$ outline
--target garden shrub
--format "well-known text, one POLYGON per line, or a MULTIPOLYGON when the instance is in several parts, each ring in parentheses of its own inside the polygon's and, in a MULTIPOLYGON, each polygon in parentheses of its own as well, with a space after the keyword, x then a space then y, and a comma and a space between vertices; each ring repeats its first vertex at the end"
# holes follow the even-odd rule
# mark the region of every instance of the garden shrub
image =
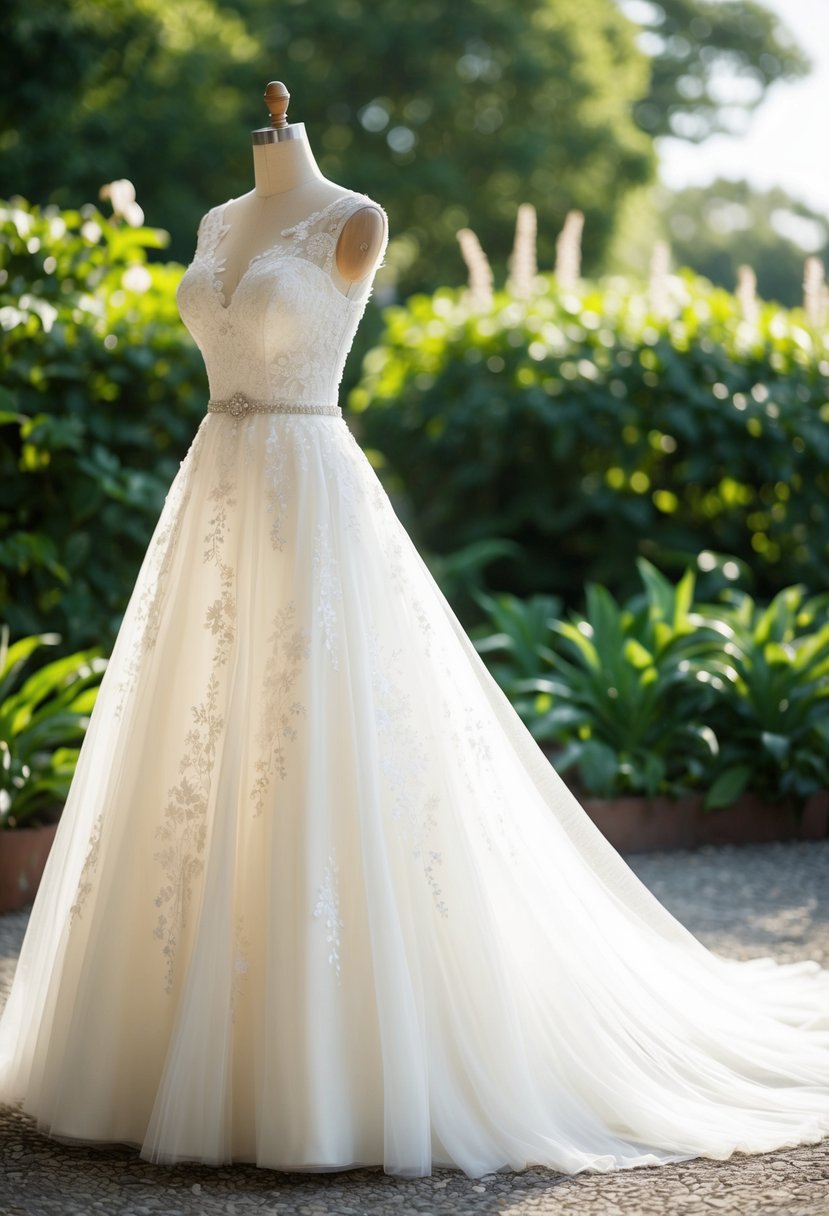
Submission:
POLYGON ((175 264, 149 263, 147 252, 165 247, 169 236, 163 230, 129 226, 87 204, 76 210, 40 209, 17 197, 0 206, 0 373, 0 614, 16 636, 57 630, 64 652, 99 642, 108 652, 166 493, 206 406, 206 381, 199 353, 180 321, 173 295, 183 268, 175 264))
POLYGON ((688 273, 670 278, 671 299, 656 309, 648 289, 613 279, 560 291, 553 276, 537 276, 537 290, 525 301, 496 291, 491 305, 478 312, 464 290, 444 289, 386 310, 382 341, 364 359, 362 380, 349 396, 362 444, 370 450, 418 545, 440 555, 492 538, 517 541, 522 555, 491 564, 486 585, 518 594, 562 594, 568 603, 580 602, 583 585, 592 580, 623 596, 635 589, 637 556, 678 573, 705 551, 707 564, 764 598, 797 581, 816 589, 829 586, 829 350, 826 337, 808 326, 803 312, 761 303, 756 323, 743 320, 735 297, 688 273))
POLYGON ((11 640, 7 624, 0 624, 0 849, 4 830, 56 822, 66 801, 107 663, 97 647, 41 663, 37 670, 32 670, 42 650, 60 644, 60 634, 48 633, 11 640))
POLYGON ((478 594, 485 620, 474 630, 477 648, 537 741, 554 748, 554 764, 561 774, 572 772, 578 792, 608 797, 632 794, 680 796, 704 790, 706 809, 726 806, 747 789, 770 801, 786 799, 798 810, 809 795, 829 788, 829 593, 810 596, 801 584, 782 589, 768 605, 759 604, 745 591, 726 586, 715 603, 697 599, 695 572, 690 566, 675 586, 642 557, 637 564, 643 588, 621 604, 601 585, 588 584, 585 613, 561 615, 559 599, 537 595, 523 601, 509 594, 478 594))

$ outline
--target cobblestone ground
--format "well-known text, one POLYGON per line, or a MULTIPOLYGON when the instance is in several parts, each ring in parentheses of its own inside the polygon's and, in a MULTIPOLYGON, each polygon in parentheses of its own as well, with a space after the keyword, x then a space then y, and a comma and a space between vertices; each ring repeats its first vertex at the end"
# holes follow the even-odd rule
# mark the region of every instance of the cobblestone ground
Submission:
MULTIPOLYGON (((0 1215, 5 1216, 85 1216, 89 1213, 206 1216, 290 1213, 365 1216, 370 1213, 497 1216, 644 1216, 730 1214, 742 1216, 829 1216, 829 1138, 817 1145, 753 1156, 735 1155, 724 1163, 707 1160, 570 1177, 539 1169, 472 1180, 457 1171, 438 1170, 431 1178, 401 1180, 376 1169, 326 1174, 282 1174, 245 1165, 214 1168, 191 1165, 164 1168, 141 1160, 135 1148, 111 1147, 92 1150, 53 1141, 38 1131, 32 1119, 9 1107, 0 1107, 0 1215)), ((778 844, 632 857, 628 861, 653 892, 710 948, 737 958, 769 954, 786 961, 809 957, 829 967, 829 841, 815 844, 778 844)), ((0 918, 0 1001, 4 1001, 27 919, 25 913, 0 918)))

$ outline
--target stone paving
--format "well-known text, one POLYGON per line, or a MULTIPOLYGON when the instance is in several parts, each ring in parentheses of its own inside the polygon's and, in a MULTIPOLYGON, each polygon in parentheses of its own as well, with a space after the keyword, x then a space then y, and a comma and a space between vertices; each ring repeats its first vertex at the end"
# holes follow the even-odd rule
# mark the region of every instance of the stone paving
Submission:
MULTIPOLYGON (((726 1162, 701 1159, 675 1164, 569 1177, 538 1168, 471 1179, 457 1171, 438 1170, 432 1177, 410 1180, 395 1178, 376 1168, 325 1174, 283 1174, 246 1165, 207 1167, 191 1164, 165 1168, 139 1159, 137 1150, 122 1145, 92 1149, 51 1140, 37 1130, 33 1119, 10 1107, 0 1107, 0 1216, 87 1216, 93 1212, 126 1216, 235 1216, 289 1214, 337 1216, 420 1213, 424 1216, 640 1216, 706 1216, 711 1213, 745 1216, 829 1216, 829 1138, 817 1145, 752 1156, 736 1154, 726 1162)), ((786 961, 809 957, 829 967, 829 841, 702 849, 698 851, 630 857, 629 862, 658 898, 710 948, 737 958, 769 954, 786 961)), ((26 923, 26 913, 0 917, 0 1001, 4 1001, 26 923)))

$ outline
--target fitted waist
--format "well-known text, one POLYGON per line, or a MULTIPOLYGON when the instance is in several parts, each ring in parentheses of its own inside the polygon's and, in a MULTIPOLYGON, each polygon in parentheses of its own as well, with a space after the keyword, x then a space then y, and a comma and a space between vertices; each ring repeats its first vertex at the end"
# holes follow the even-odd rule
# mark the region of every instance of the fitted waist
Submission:
POLYGON ((342 417, 341 407, 336 404, 322 404, 300 403, 285 399, 268 401, 249 397, 237 391, 229 398, 220 400, 210 399, 208 403, 208 412, 228 413, 237 418, 253 413, 315 414, 342 417))

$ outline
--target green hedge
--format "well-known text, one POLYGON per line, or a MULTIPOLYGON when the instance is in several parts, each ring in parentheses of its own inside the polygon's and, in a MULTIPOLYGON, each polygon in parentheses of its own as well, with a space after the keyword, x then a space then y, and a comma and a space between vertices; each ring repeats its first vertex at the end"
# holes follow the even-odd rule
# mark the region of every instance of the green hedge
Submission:
MULTIPOLYGON (((733 297, 686 276, 670 320, 655 318, 644 293, 618 281, 562 294, 550 278, 537 279, 544 290, 525 304, 499 293, 486 314, 471 312, 461 292, 445 290, 386 311, 382 341, 365 357, 361 381, 348 397, 354 429, 379 466, 417 543, 460 582, 488 562, 487 585, 519 593, 554 592, 579 602, 585 582, 600 582, 619 595, 633 592, 637 556, 679 571, 692 561, 743 582, 765 597, 794 582, 826 587, 829 568, 827 493, 829 486, 829 354, 799 313, 764 307, 756 331, 740 323, 733 297)), ((76 210, 40 209, 17 197, 0 207, 0 612, 15 636, 56 629, 66 650, 112 641, 166 491, 204 410, 207 387, 201 357, 180 321, 174 297, 182 266, 150 261, 169 239, 162 229, 131 228, 88 205, 76 210)))
POLYGON ((389 488, 400 495, 401 510, 418 544, 440 555, 495 537, 519 543, 522 555, 492 564, 487 584, 519 594, 558 593, 569 603, 579 602, 586 581, 601 583, 620 595, 635 590, 635 558, 645 556, 663 570, 681 571, 705 550, 707 562, 766 597, 797 581, 816 589, 829 586, 829 351, 826 338, 808 328, 803 313, 762 304, 756 326, 742 322, 734 296, 686 273, 674 279, 668 317, 655 314, 646 289, 616 279, 561 292, 552 277, 538 277, 539 291, 525 303, 498 291, 490 308, 475 313, 462 291, 445 289, 387 310, 383 341, 365 358, 362 380, 350 396, 364 446, 371 449, 389 488))
POLYGON ((130 227, 89 205, 70 211, 35 207, 18 197, 0 206, 0 383, 0 614, 16 637, 55 629, 63 638, 60 649, 67 651, 92 643, 110 647, 162 502, 206 404, 206 382, 199 353, 181 324, 173 296, 183 268, 175 264, 149 264, 147 252, 165 247, 169 236, 162 230, 130 227))

